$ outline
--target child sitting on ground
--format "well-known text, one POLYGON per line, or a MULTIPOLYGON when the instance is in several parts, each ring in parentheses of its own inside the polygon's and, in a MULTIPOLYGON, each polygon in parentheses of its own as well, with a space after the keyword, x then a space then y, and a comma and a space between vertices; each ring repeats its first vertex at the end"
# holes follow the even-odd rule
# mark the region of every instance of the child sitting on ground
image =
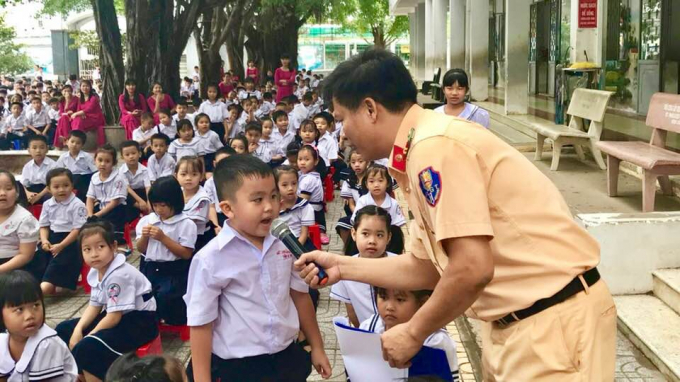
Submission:
POLYGON ((44 295, 55 294, 60 287, 75 291, 82 266, 82 259, 76 242, 80 228, 87 222, 87 211, 84 203, 73 194, 73 177, 69 169, 56 168, 49 171, 47 175, 47 185, 53 197, 44 203, 39 222, 40 228, 40 250, 35 254, 36 260, 44 264, 44 272, 40 286, 44 295))
POLYGON ((262 136, 262 126, 260 122, 254 121, 256 122, 249 122, 245 130, 245 136, 248 142, 248 152, 264 162, 268 164, 271 160, 271 153, 266 146, 260 144, 260 140, 262 136))
POLYGON ((126 221, 131 222, 143 214, 150 212, 150 207, 147 201, 147 195, 151 185, 148 169, 139 162, 141 152, 139 144, 135 140, 126 141, 121 144, 121 152, 124 162, 120 167, 118 171, 127 180, 128 184, 126 206, 126 221))
POLYGON ((168 147, 170 143, 170 140, 168 136, 162 133, 156 133, 151 138, 151 147, 154 154, 148 159, 147 166, 149 173, 149 178, 152 183, 161 177, 170 176, 173 174, 176 162, 172 156, 167 153, 168 147))
POLYGON ((275 128, 272 132, 272 137, 278 144, 279 152, 285 153, 287 147, 290 143, 295 141, 296 135, 295 131, 290 128, 288 115, 285 111, 281 110, 276 110, 272 115, 272 119, 275 125, 275 128))
POLYGON ((35 277, 42 277, 42 269, 31 264, 39 237, 39 230, 38 223, 34 216, 22 206, 26 203, 22 187, 9 171, 0 169, 0 219, 3 223, 0 227, 0 274, 17 269, 23 269, 29 271, 35 277))
POLYGON ((238 135, 237 137, 231 138, 229 142, 229 146, 233 149, 234 149, 237 154, 244 154, 248 152, 248 141, 245 136, 241 135, 238 135))
POLYGON ((81 318, 69 319, 59 324, 56 329, 59 336, 70 348, 78 366, 87 382, 102 381, 112 363, 123 354, 134 351, 158 336, 158 324, 156 318, 156 302, 153 296, 151 283, 133 266, 127 263, 124 255, 118 252, 111 224, 105 221, 88 222, 82 227, 78 240, 84 260, 91 268, 87 276, 87 282, 92 288, 88 305, 81 318))
POLYGON ((82 150, 82 148, 86 141, 86 134, 78 130, 73 130, 67 135, 66 143, 68 151, 62 154, 57 161, 55 167, 68 168, 73 175, 74 188, 79 199, 84 202, 86 199, 87 190, 93 173, 97 171, 92 155, 82 150))
POLYGON ((28 149, 29 153, 32 158, 23 168, 21 181, 25 188, 28 203, 33 204, 42 204, 50 198, 49 191, 46 185, 46 176, 49 171, 56 166, 56 162, 50 158, 46 156, 48 150, 48 146, 46 137, 42 135, 33 135, 28 138, 28 149))
POLYGON ((144 259, 140 263, 140 270, 150 281, 156 298, 158 318, 163 322, 172 325, 186 325, 186 306, 182 298, 186 290, 188 272, 196 240, 196 225, 188 216, 183 213, 184 203, 181 187, 175 178, 171 176, 159 178, 152 186, 148 196, 153 212, 143 217, 136 226, 137 248, 144 255, 144 259))
POLYGON ((160 133, 164 134, 169 137, 170 141, 174 140, 177 134, 177 127, 173 122, 172 115, 170 111, 166 109, 161 109, 159 112, 159 124, 155 125, 156 133, 160 133))
POLYGON ((184 206, 183 213, 187 216, 196 224, 197 232, 197 236, 196 243, 194 247, 194 253, 197 253, 206 244, 214 238, 214 231, 209 224, 209 216, 211 200, 205 188, 200 185, 201 181, 204 179, 205 173, 203 162, 200 158, 193 156, 186 156, 179 160, 175 170, 175 176, 182 188, 184 200, 184 206))
POLYGON ((7 381, 41 381, 48 380, 54 382, 75 382, 78 378, 78 369, 74 359, 65 343, 58 338, 56 332, 45 323, 45 306, 43 296, 35 278, 25 271, 15 270, 0 276, 0 342, 0 380, 7 381))
POLYGON ((218 162, 215 174, 215 183, 220 201, 220 207, 229 219, 216 239, 211 241, 193 259, 190 271, 188 289, 185 299, 188 310, 188 324, 191 328, 192 361, 189 367, 195 380, 250 381, 280 381, 303 382, 310 373, 310 356, 295 341, 301 329, 311 346, 311 363, 325 379, 331 375, 330 363, 326 355, 307 286, 293 267, 294 257, 281 242, 270 234, 271 222, 279 215, 279 196, 273 174, 269 166, 252 156, 235 155, 218 162), (226 255, 231 261, 229 267, 222 266, 226 255))
POLYGON ((285 151, 282 150, 277 140, 273 138, 272 134, 274 127, 273 121, 268 118, 262 120, 262 135, 259 142, 259 145, 264 147, 270 154, 271 158, 269 162, 271 167, 275 167, 281 164, 284 160, 285 151))
POLYGON ((23 109, 24 107, 22 102, 11 102, 10 109, 11 114, 5 117, 3 121, 2 127, 0 130, 0 150, 7 150, 11 147, 15 149, 19 149, 26 146, 23 140, 23 136, 27 129, 26 124, 27 124, 26 119, 23 113, 23 109), (14 141, 19 141, 19 148, 14 147, 14 141))
POLYGON ((146 112, 141 115, 141 125, 137 129, 133 130, 132 135, 132 139, 138 142, 142 150, 141 156, 142 160, 147 160, 152 155, 151 146, 151 137, 158 132, 154 128, 154 118, 152 113, 146 112))
POLYGON ((223 147, 222 138, 216 133, 210 129, 210 117, 206 114, 198 114, 195 119, 196 127, 196 138, 199 142, 199 152, 203 153, 204 162, 206 166, 206 172, 211 174, 214 167, 215 155, 216 151, 223 147))

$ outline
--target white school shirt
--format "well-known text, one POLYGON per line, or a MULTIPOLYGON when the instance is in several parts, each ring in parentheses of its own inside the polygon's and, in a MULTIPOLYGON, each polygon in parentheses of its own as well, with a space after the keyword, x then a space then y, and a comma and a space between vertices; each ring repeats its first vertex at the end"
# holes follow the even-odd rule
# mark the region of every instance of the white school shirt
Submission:
POLYGON ((279 218, 285 221, 290 229, 296 237, 300 237, 302 227, 308 227, 314 225, 315 223, 314 211, 312 205, 305 199, 298 197, 294 205, 287 209, 280 211, 279 218))
POLYGON ((239 135, 244 133, 246 124, 247 124, 248 115, 249 114, 244 111, 239 118, 235 121, 229 134, 229 138, 233 138, 239 135))
POLYGON ((10 114, 5 120, 3 125, 2 134, 12 133, 19 136, 23 136, 23 129, 27 124, 26 120, 23 114, 18 117, 13 116, 15 115, 10 114))
POLYGON ((49 227, 50 231, 57 233, 63 233, 70 232, 74 229, 79 229, 87 222, 87 212, 85 204, 72 193, 66 201, 59 202, 53 197, 48 200, 43 204, 43 208, 40 216, 39 223, 39 227, 49 227))
POLYGON ((263 102, 255 113, 255 116, 259 118, 271 114, 275 109, 275 104, 271 102, 267 101, 263 101, 263 102))
POLYGON ((209 100, 205 100, 199 107, 197 113, 204 113, 208 115, 210 119, 211 123, 223 123, 225 119, 229 118, 229 112, 226 105, 221 101, 217 100, 217 101, 213 103, 209 100))
POLYGON ((342 134, 343 127, 343 123, 341 122, 335 122, 335 128, 333 132, 331 133, 335 140, 339 142, 341 134, 342 134))
POLYGON ((74 159, 68 151, 62 154, 57 161, 55 167, 68 169, 75 175, 91 174, 97 171, 97 168, 94 162, 92 155, 81 150, 74 159))
POLYGON ((161 133, 167 135, 172 141, 177 135, 177 130, 176 126, 171 123, 171 125, 169 125, 159 124, 155 126, 156 132, 161 133))
MULTIPOLYGON (((359 323, 363 322, 372 316, 378 314, 377 302, 373 291, 373 287, 369 284, 361 282, 346 280, 342 280, 331 287, 330 296, 332 299, 337 300, 346 304, 351 304, 356 314, 359 323)), ((393 257, 398 255, 387 251, 385 257, 393 257)), ((358 253, 352 257, 359 257, 358 253)))
POLYGON ((309 201, 315 211, 320 211, 323 207, 323 188, 320 176, 318 172, 313 171, 306 174, 299 172, 298 190, 297 191, 298 196, 305 194, 310 196, 309 201))
POLYGON ((338 142, 327 132, 321 137, 319 139, 316 146, 318 150, 319 155, 324 161, 327 168, 331 165, 331 160, 338 160, 338 142))
POLYGON ((9 346, 9 333, 0 333, 0 378, 5 378, 9 382, 39 381, 62 382, 75 382, 78 377, 78 370, 75 360, 65 342, 59 338, 56 331, 44 323, 35 335, 29 337, 19 360, 15 363, 10 353, 9 346))
MULTIPOLYGON (((166 236, 182 246, 193 249, 195 245, 197 234, 196 225, 188 216, 183 213, 177 214, 166 220, 161 220, 159 216, 155 213, 151 213, 141 218, 136 227, 136 237, 141 239, 143 228, 149 225, 160 228, 166 236)), ((150 237, 145 255, 146 261, 165 262, 180 260, 180 258, 174 254, 163 244, 159 241, 150 237)))
POLYGON ((272 158, 272 154, 269 148, 266 146, 259 144, 258 143, 258 147, 251 154, 256 157, 262 161, 266 163, 270 162, 272 158))
POLYGON ((299 330, 299 316, 290 294, 291 289, 303 293, 309 292, 307 286, 293 267, 295 257, 281 242, 270 234, 264 238, 263 249, 259 250, 234 230, 227 221, 219 234, 194 256, 190 267, 187 292, 184 297, 187 307, 187 326, 198 326, 213 323, 212 353, 225 360, 277 353, 287 348, 297 337, 299 330))
POLYGON ((51 108, 48 110, 48 114, 51 120, 53 121, 57 121, 59 118, 60 117, 59 110, 55 110, 51 108))
POLYGON ((211 130, 209 130, 203 135, 198 131, 196 131, 195 137, 200 143, 200 149, 204 154, 210 154, 214 153, 218 150, 224 146, 221 139, 218 134, 211 130))
POLYGON ((278 128, 273 129, 272 133, 271 138, 278 142, 279 149, 279 153, 285 156, 288 145, 295 140, 295 133, 291 130, 290 124, 285 134, 281 134, 278 128))
POLYGON ((149 178, 151 182, 155 181, 159 178, 165 176, 169 176, 173 174, 175 169, 176 161, 170 154, 166 153, 159 161, 155 154, 150 157, 147 162, 147 167, 149 171, 149 178))
POLYGON ((260 138, 259 143, 260 147, 264 147, 269 151, 271 156, 274 157, 272 156, 280 155, 285 156, 285 152, 281 152, 279 141, 271 136, 270 137, 269 139, 260 138))
POLYGON ((178 161, 183 157, 188 156, 200 156, 205 155, 204 149, 201 144, 201 140, 197 137, 195 135, 190 143, 184 143, 177 139, 171 142, 170 147, 169 145, 168 153, 172 156, 178 161))
MULTIPOLYGON (((423 345, 432 348, 444 350, 454 382, 459 381, 459 369, 456 348, 456 343, 449 337, 448 332, 444 329, 439 329, 429 336, 425 341, 423 345)), ((361 322, 360 329, 376 333, 384 333, 385 329, 384 320, 377 314, 361 322)), ((404 380, 408 379, 408 369, 404 369, 404 380)))
MULTIPOLYGON (((487 128, 489 127, 489 121, 490 117, 488 112, 482 108, 476 105, 466 102, 465 101, 463 111, 458 115, 458 119, 459 118, 471 121, 479 124, 487 128)), ((445 112, 446 104, 433 109, 434 111, 439 113, 446 114, 445 112)))
POLYGON ((341 198, 346 199, 352 199, 355 203, 355 207, 358 202, 360 198, 363 194, 362 193, 362 188, 360 184, 352 184, 348 181, 343 181, 340 194, 341 198))
POLYGON ((214 181, 214 177, 210 177, 204 184, 204 189, 208 195, 210 200, 214 207, 218 215, 223 213, 222 212, 219 206, 219 200, 216 188, 214 181))
POLYGON ((148 140, 142 145, 142 149, 143 149, 150 146, 151 144, 150 137, 157 133, 157 130, 154 128, 144 131, 142 127, 141 126, 132 131, 134 132, 132 134, 132 139, 138 142, 141 142, 146 139, 148 140))
POLYGON ((30 108, 26 114, 26 123, 36 128, 43 128, 51 123, 51 119, 48 112, 45 108, 41 108, 41 112, 36 112, 34 108, 30 108))
MULTIPOLYGON (((91 288, 89 306, 104 307, 107 313, 120 312, 124 314, 134 311, 156 311, 156 302, 154 297, 148 296, 152 291, 152 286, 148 279, 133 265, 126 263, 125 255, 117 252, 100 282, 98 269, 91 268, 87 276, 87 281, 91 288)), ((101 338, 96 338, 102 342, 101 338)))
POLYGON ((121 199, 121 204, 126 206, 127 191, 128 183, 126 178, 117 171, 114 170, 107 179, 102 181, 100 177, 100 173, 96 172, 92 177, 86 196, 100 202, 100 209, 105 208, 109 203, 117 199, 121 199))
MULTIPOLYGON (((391 225, 402 227, 406 222, 405 218, 397 201, 387 194, 386 193, 385 199, 379 207, 387 210, 391 217, 391 225)), ((351 223, 353 224, 357 212, 362 208, 366 206, 377 205, 370 192, 359 198, 355 205, 354 213, 352 214, 351 223)))
MULTIPOLYGON (((191 124, 194 128, 195 130, 195 114, 193 114, 187 113, 183 119, 185 119, 189 120, 191 124)), ((173 126, 177 127, 178 123, 180 119, 176 113, 172 118, 172 122, 173 126)))
POLYGON ((21 183, 26 187, 41 184, 46 185, 46 176, 48 172, 52 169, 56 167, 56 162, 52 159, 46 156, 43 161, 40 165, 36 165, 33 159, 24 165, 22 172, 22 178, 21 183))
POLYGON ((211 203, 211 199, 210 196, 203 186, 199 186, 199 190, 197 192, 190 200, 186 202, 183 211, 184 215, 190 218, 196 225, 198 235, 203 235, 208 229, 207 224, 209 220, 209 207, 211 203))
POLYGON ((252 96, 255 96, 259 101, 262 97, 262 93, 258 90, 248 91, 244 89, 244 90, 239 91, 238 96, 238 98, 242 100, 248 98, 252 96))
POLYGON ((311 118, 310 111, 308 107, 301 103, 294 106, 294 108, 289 117, 291 123, 295 122, 294 123, 295 131, 299 130, 301 122, 307 119, 311 118))
POLYGON ((0 259, 6 259, 14 257, 18 254, 20 244, 35 243, 39 240, 39 229, 38 222, 32 214, 21 206, 17 205, 10 217, 0 224, 0 259))
POLYGON ((131 170, 128 167, 126 163, 123 163, 118 170, 119 174, 120 174, 126 178, 129 187, 135 190, 144 188, 145 189, 151 187, 151 181, 149 176, 149 172, 148 168, 141 164, 138 164, 137 172, 133 174, 131 170))

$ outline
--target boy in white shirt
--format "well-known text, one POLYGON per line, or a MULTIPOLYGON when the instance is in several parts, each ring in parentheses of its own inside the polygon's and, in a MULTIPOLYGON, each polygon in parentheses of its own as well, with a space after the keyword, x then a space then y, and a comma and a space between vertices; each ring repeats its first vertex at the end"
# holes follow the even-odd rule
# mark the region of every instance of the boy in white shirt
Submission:
POLYGON ((11 114, 4 118, 0 131, 0 149, 7 150, 12 146, 14 140, 19 140, 22 146, 27 145, 23 141, 24 132, 26 131, 26 120, 23 113, 23 104, 20 102, 13 102, 10 107, 11 114))
POLYGON ((118 172, 127 180, 128 186, 127 190, 126 221, 132 221, 139 217, 141 213, 149 213, 151 209, 148 203, 147 195, 151 186, 149 174, 149 170, 139 162, 141 151, 139 144, 133 140, 122 142, 120 148, 122 157, 125 163, 119 167, 118 172))
POLYGON ((268 116, 275 110, 275 106, 273 102, 273 95, 269 92, 265 92, 263 96, 263 101, 259 108, 255 113, 256 117, 261 119, 264 117, 268 116))
POLYGON ((244 83, 245 89, 240 90, 238 94, 238 98, 242 100, 255 96, 259 101, 262 97, 261 92, 255 89, 254 79, 248 77, 244 79, 244 83))
POLYGON ((297 103, 294 107, 292 111, 291 123, 295 126, 297 131, 302 121, 312 118, 313 114, 311 114, 312 98, 311 92, 308 92, 303 95, 301 103, 297 103))
POLYGON ((269 380, 299 382, 305 381, 310 372, 310 356, 295 342, 301 329, 311 346, 311 363, 324 378, 328 378, 331 372, 330 363, 325 353, 308 288, 293 267, 294 256, 282 243, 270 234, 271 223, 278 215, 280 204, 278 192, 272 171, 267 165, 256 158, 246 155, 234 155, 219 161, 214 176, 221 209, 229 219, 216 238, 194 256, 190 269, 187 293, 184 297, 188 313, 188 324, 191 328, 192 363, 189 370, 197 381, 222 380, 264 381, 269 380), (226 261, 234 266, 221 266, 226 261))
POLYGON ((176 106, 176 114, 172 117, 173 119, 172 124, 177 128, 177 122, 183 119, 189 120, 194 128, 195 128, 194 118, 196 114, 188 114, 188 105, 186 101, 179 101, 176 106))
POLYGON ((46 137, 42 135, 33 135, 28 138, 28 149, 29 153, 33 159, 24 165, 22 172, 22 177, 21 182, 25 189, 29 204, 41 204, 48 200, 51 196, 46 185, 46 176, 49 170, 56 166, 56 162, 50 158, 46 156, 48 150, 46 137))
POLYGON ((169 154, 167 152, 170 140, 166 134, 158 133, 151 136, 151 148, 154 154, 148 159, 147 166, 149 173, 149 178, 152 183, 157 179, 164 176, 169 176, 173 175, 176 163, 173 157, 169 154))
POLYGON ((177 132, 176 125, 173 124, 173 120, 170 111, 166 109, 161 109, 159 112, 159 124, 155 126, 156 133, 161 133, 167 135, 171 141, 176 138, 177 132))
POLYGON ((86 196, 93 173, 97 171, 92 155, 81 150, 87 139, 85 132, 76 130, 72 130, 67 137, 66 143, 68 151, 62 154, 56 163, 56 167, 60 167, 69 169, 73 175, 74 188, 77 192, 77 196, 83 203, 86 199, 86 196))
POLYGON ((276 127, 272 132, 272 138, 278 142, 278 153, 285 153, 288 145, 295 140, 295 133, 291 127, 290 129, 288 114, 284 111, 279 110, 273 113, 272 118, 276 127))
POLYGON ((153 154, 150 148, 151 144, 150 141, 153 135, 157 133, 154 128, 154 121, 153 114, 146 112, 141 115, 141 124, 138 128, 133 131, 132 135, 132 139, 138 142, 142 150, 141 159, 147 159, 153 154))
POLYGON ((26 125, 27 129, 25 133, 25 140, 32 135, 42 135, 48 138, 48 146, 50 145, 48 132, 51 126, 51 120, 47 110, 43 107, 42 100, 38 97, 34 97, 31 101, 31 107, 26 112, 26 125))

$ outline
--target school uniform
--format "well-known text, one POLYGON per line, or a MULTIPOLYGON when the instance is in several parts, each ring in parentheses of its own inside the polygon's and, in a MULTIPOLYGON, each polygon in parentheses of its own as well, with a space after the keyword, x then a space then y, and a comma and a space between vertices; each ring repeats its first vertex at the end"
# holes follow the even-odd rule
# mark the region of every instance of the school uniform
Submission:
MULTIPOLYGON (((130 188, 140 197, 144 200, 148 202, 147 190, 151 185, 148 168, 141 164, 138 164, 137 171, 133 174, 125 162, 118 168, 118 173, 125 178, 130 188)), ((139 209, 134 206, 137 201, 133 198, 129 192, 128 193, 126 199, 126 221, 130 222, 140 216, 141 212, 139 209)))
POLYGON ((227 108, 227 105, 220 101, 211 102, 210 100, 206 100, 200 105, 197 113, 204 113, 208 115, 210 119, 210 126, 211 130, 215 132, 220 138, 220 141, 225 135, 225 131, 224 120, 229 118, 230 114, 227 108))
POLYGON ((115 228, 116 233, 123 233, 126 215, 126 204, 128 183, 126 178, 117 171, 114 170, 106 180, 101 180, 99 171, 93 174, 87 193, 87 197, 99 202, 99 206, 94 210, 102 210, 110 203, 115 200, 120 200, 120 204, 106 214, 102 218, 112 223, 115 228))
MULTIPOLYGON (((66 201, 59 202, 53 197, 44 203, 39 222, 40 228, 49 228, 48 242, 53 246, 60 243, 75 229, 79 229, 87 222, 87 211, 84 203, 72 193, 66 201)), ((48 282, 54 285, 75 291, 82 264, 82 257, 76 240, 65 248, 55 257, 49 251, 45 251, 39 246, 34 257, 36 261, 41 262, 41 267, 44 271, 42 281, 48 282)))
MULTIPOLYGON (((295 236, 299 238, 300 236, 302 227, 309 227, 315 225, 314 210, 308 200, 298 197, 295 203, 292 207, 280 211, 279 218, 285 221, 295 236)), ((307 241, 310 243, 304 243, 309 251, 317 249, 313 246, 308 236, 307 241)))
MULTIPOLYGON (((46 174, 52 169, 56 167, 56 162, 52 159, 48 157, 45 157, 40 165, 37 165, 33 159, 24 165, 22 172, 22 177, 21 182, 28 191, 36 193, 42 192, 46 186, 46 174)), ((41 204, 50 198, 49 192, 40 200, 35 202, 34 204, 41 204)))
POLYGON ((295 343, 300 328, 298 313, 290 295, 290 289, 307 294, 308 288, 293 266, 295 258, 284 245, 270 234, 265 237, 262 250, 258 249, 226 223, 217 237, 205 246, 193 259, 189 274, 188 290, 184 297, 188 310, 187 324, 192 327, 213 323, 212 364, 214 368, 213 379, 220 378, 224 381, 305 381, 311 370, 311 356, 295 343), (227 261, 230 265, 224 266, 227 261))
POLYGON ((88 187, 93 173, 97 171, 92 155, 86 152, 81 150, 74 159, 68 151, 62 154, 57 161, 55 167, 68 169, 72 172, 73 176, 74 189, 77 191, 78 198, 85 202, 88 187))
POLYGON ((224 146, 222 140, 218 134, 211 130, 202 135, 200 132, 196 131, 195 137, 200 143, 199 148, 204 154, 204 163, 205 161, 206 172, 211 172, 213 169, 213 162, 215 158, 215 152, 224 146))
POLYGON ((0 333, 0 379, 5 379, 9 382, 40 381, 61 382, 75 382, 78 377, 78 370, 76 362, 66 344, 57 336, 57 332, 44 323, 35 335, 28 338, 20 358, 16 363, 13 359, 9 349, 9 333, 0 333))
POLYGON ((20 146, 25 148, 25 143, 23 139, 24 134, 23 130, 26 125, 26 121, 23 113, 17 117, 11 114, 5 117, 0 134, 5 136, 0 139, 0 150, 8 150, 11 148, 20 149, 13 146, 13 141, 18 140, 20 146))
POLYGON ((272 156, 272 154, 268 147, 258 144, 258 146, 251 154, 259 159, 265 163, 267 163, 271 162, 272 156))
POLYGON ((132 131, 132 139, 138 142, 142 142, 146 139, 150 139, 143 144, 140 143, 142 150, 147 149, 145 148, 150 147, 151 143, 150 138, 158 132, 156 128, 152 128, 145 130, 141 126, 132 131))
MULTIPOLYGON (((41 108, 40 112, 35 111, 35 109, 31 108, 26 112, 26 125, 32 126, 38 130, 42 132, 46 126, 50 126, 52 121, 48 112, 46 108, 41 108)), ((32 136, 37 135, 33 130, 29 129, 24 134, 25 143, 28 148, 28 139, 32 136)), ((48 129, 47 136, 47 140, 49 144, 54 141, 54 129, 48 129)))
POLYGON ((51 108, 49 109, 48 110, 48 114, 50 118, 51 122, 51 123, 56 124, 60 116, 59 109, 55 110, 51 108))
POLYGON ((238 96, 239 99, 242 100, 255 96, 258 100, 262 99, 262 95, 260 91, 256 90, 248 91, 244 89, 244 90, 239 91, 238 96))
MULTIPOLYGON (((452 375, 453 382, 459 381, 459 369, 456 350, 456 343, 449 337, 448 332, 444 329, 438 329, 425 340, 423 346, 444 350, 452 375)), ((360 329, 376 333, 384 333, 385 331, 384 321, 377 313, 360 323, 360 329)), ((404 369, 404 380, 408 379, 408 369, 404 369)))
POLYGON ((306 174, 299 172, 298 188, 297 192, 298 196, 305 195, 309 196, 308 200, 314 209, 315 221, 320 227, 321 231, 326 232, 325 222, 324 199, 323 187, 322 185, 321 178, 318 172, 313 171, 306 174))
POLYGON ((196 225, 197 231, 197 236, 194 253, 198 252, 208 242, 214 238, 214 231, 212 228, 212 224, 209 219, 209 211, 212 201, 211 197, 204 187, 200 186, 197 192, 190 200, 186 202, 183 211, 184 215, 188 216, 196 225))
POLYGON ((171 141, 175 139, 177 135, 177 130, 176 126, 171 123, 171 125, 157 124, 154 128, 156 132, 157 133, 161 133, 167 135, 170 139, 171 141))
MULTIPOLYGON (((18 254, 20 244, 33 244, 39 242, 39 229, 38 222, 32 214, 21 206, 17 205, 12 213, 0 226, 0 265, 5 264, 18 254)), ((36 266, 35 262, 31 261, 20 269, 26 270, 39 280, 42 276, 41 271, 41 267, 36 266)))
POLYGON ((201 144, 201 140, 195 136, 191 139, 191 142, 187 143, 181 142, 179 138, 171 142, 168 151, 169 154, 178 161, 183 157, 188 156, 199 156, 206 155, 201 144))
POLYGON ((248 114, 244 111, 240 116, 234 123, 231 129, 229 136, 230 139, 235 137, 244 133, 246 124, 247 124, 248 114))
POLYGON ((263 101, 256 112, 255 111, 255 116, 259 118, 270 115, 275 109, 275 104, 271 102, 267 101, 263 101))
MULTIPOLYGON (((103 277, 99 280, 98 269, 92 268, 87 276, 87 282, 92 287, 88 305, 104 309, 91 324, 82 330, 85 337, 71 350, 80 371, 84 370, 103 380, 111 364, 122 355, 135 350, 158 336, 158 325, 156 319, 156 301, 153 296, 151 282, 133 266, 127 263, 124 254, 118 253, 114 257, 103 277), (107 314, 121 311, 123 317, 115 327, 101 330, 94 334, 89 334, 107 314)), ((80 317, 60 323, 56 329, 58 336, 68 344, 80 317)))
MULTIPOLYGON (((386 195, 384 200, 380 207, 388 211, 391 217, 391 224, 394 226, 398 226, 400 227, 406 224, 406 220, 397 201, 390 196, 391 195, 386 195)), ((377 204, 370 193, 368 193, 359 198, 359 199, 356 203, 354 212, 352 215, 351 221, 353 224, 357 211, 366 206, 373 205, 377 205, 377 204)))
POLYGON ((294 106, 293 111, 289 115, 289 128, 292 126, 295 132, 298 132, 301 122, 311 117, 309 110, 304 104, 300 103, 294 106))
POLYGON ((149 171, 149 178, 151 182, 155 182, 159 178, 161 177, 173 175, 176 163, 175 159, 167 153, 163 156, 159 160, 155 154, 149 157, 147 164, 147 167, 149 171))
POLYGON ((222 227, 227 219, 225 214, 221 210, 219 206, 219 199, 214 181, 214 177, 210 177, 212 178, 207 179, 203 187, 207 194, 216 211, 218 222, 220 227, 222 227))
POLYGON ((193 114, 187 113, 184 118, 180 118, 177 114, 173 115, 172 119, 172 123, 175 128, 177 127, 178 123, 181 119, 187 119, 195 129, 195 114, 193 114))
POLYGON ((319 155, 323 160, 327 168, 331 166, 331 161, 334 161, 338 159, 338 144, 329 133, 325 133, 322 137, 319 138, 316 145, 319 155))
MULTIPOLYGON (((156 239, 149 238, 144 258, 140 263, 140 270, 151 283, 155 299, 156 297, 158 318, 171 325, 186 325, 186 306, 181 297, 186 293, 188 272, 191 260, 182 259, 173 254, 166 246, 156 239)), ((190 217, 181 212, 166 220, 161 220, 157 214, 152 213, 142 218, 136 227, 136 237, 141 238, 143 228, 150 225, 160 228, 168 237, 182 246, 194 249, 197 235, 197 227, 190 217)))
POLYGON ((294 141, 296 137, 295 132, 291 129, 290 124, 285 134, 281 134, 278 128, 273 129, 271 137, 278 143, 279 153, 285 156, 286 154, 287 148, 290 143, 294 141))
MULTIPOLYGON (((350 179, 342 182, 340 197, 346 200, 353 200, 355 204, 355 209, 356 211, 356 206, 360 198, 368 192, 368 190, 364 189, 354 176, 350 179)), ((341 217, 336 224, 336 231, 339 235, 343 231, 347 231, 351 230, 353 226, 352 221, 353 211, 349 209, 349 204, 345 204, 344 210, 346 214, 346 216, 341 217)))

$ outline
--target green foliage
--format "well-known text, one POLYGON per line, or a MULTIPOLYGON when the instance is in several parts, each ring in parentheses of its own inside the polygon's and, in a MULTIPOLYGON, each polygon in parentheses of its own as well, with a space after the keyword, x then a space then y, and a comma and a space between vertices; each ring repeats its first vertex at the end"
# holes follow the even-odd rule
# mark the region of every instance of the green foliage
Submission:
POLYGON ((361 35, 368 34, 372 34, 374 39, 373 43, 377 46, 384 46, 388 45, 408 32, 409 26, 408 16, 391 16, 389 10, 389 0, 341 0, 335 4, 331 13, 334 20, 342 25, 347 29, 361 35))
POLYGON ((16 36, 14 29, 5 25, 4 20, 4 16, 0 15, 0 73, 7 74, 14 74, 24 72, 30 69, 33 64, 31 59, 24 53, 20 51, 21 45, 13 43, 16 36))
MULTIPOLYGON (((53 16, 56 15, 66 15, 72 12, 80 12, 92 9, 92 6, 90 0, 29 0, 32 1, 39 1, 43 3, 43 7, 42 14, 53 16)), ((121 14, 124 10, 124 0, 113 0, 118 14, 121 14)))

